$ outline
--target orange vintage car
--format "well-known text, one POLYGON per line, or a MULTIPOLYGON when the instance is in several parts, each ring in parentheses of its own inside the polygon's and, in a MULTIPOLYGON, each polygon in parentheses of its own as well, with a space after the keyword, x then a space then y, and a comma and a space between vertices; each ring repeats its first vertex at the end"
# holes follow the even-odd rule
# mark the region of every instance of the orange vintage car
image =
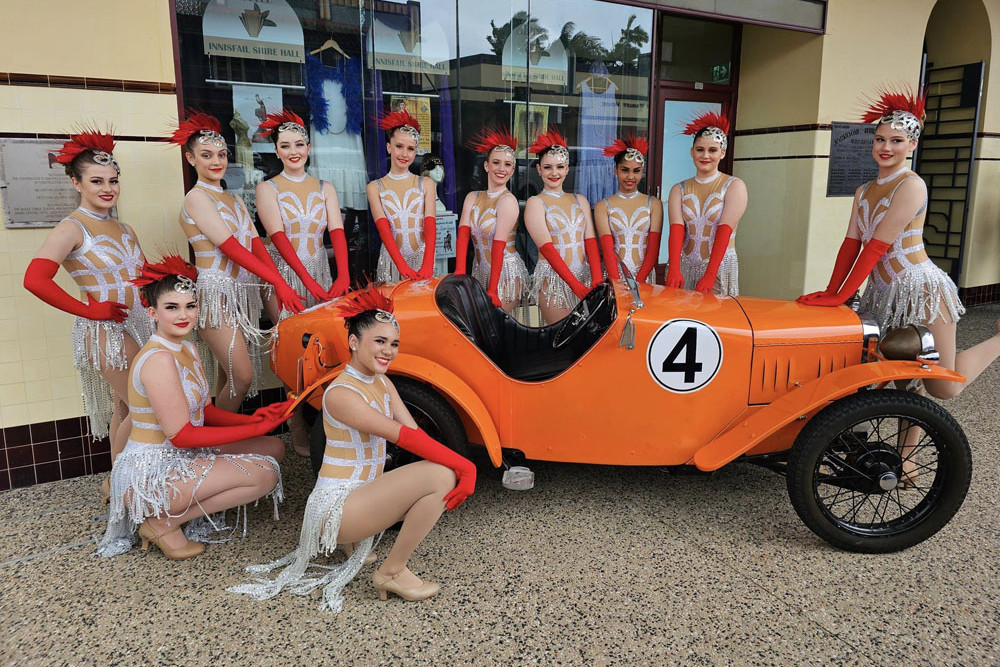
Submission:
MULTIPOLYGON (((971 453, 962 429, 940 405, 915 393, 892 388, 890 382, 925 378, 964 379, 939 365, 928 331, 900 330, 880 342, 881 332, 848 307, 820 308, 784 301, 744 297, 726 298, 634 282, 625 270, 624 280, 598 284, 566 319, 546 327, 526 327, 493 306, 479 283, 467 275, 381 286, 393 299, 402 334, 400 352, 389 372, 413 415, 427 431, 456 450, 478 445, 496 467, 532 460, 631 466, 694 466, 708 472, 741 458, 784 472, 792 505, 809 528, 836 547, 863 552, 889 552, 915 545, 941 529, 962 505, 971 478, 971 453)), ((295 395, 323 386, 341 371, 349 355, 343 322, 333 301, 281 321, 271 358, 273 369, 295 395)), ((314 466, 318 467, 323 448, 322 420, 316 420, 313 441, 314 466)), ((312 390, 307 401, 319 409, 322 392, 312 390)))

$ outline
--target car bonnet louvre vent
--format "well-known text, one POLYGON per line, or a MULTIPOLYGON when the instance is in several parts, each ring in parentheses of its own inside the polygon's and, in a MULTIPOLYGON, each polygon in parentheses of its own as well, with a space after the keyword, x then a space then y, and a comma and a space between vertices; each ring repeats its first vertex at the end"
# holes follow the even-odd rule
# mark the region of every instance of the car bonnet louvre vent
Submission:
POLYGON ((857 362, 856 345, 852 344, 821 345, 760 347, 754 350, 751 375, 749 402, 753 404, 764 404, 769 403, 798 386, 857 362))

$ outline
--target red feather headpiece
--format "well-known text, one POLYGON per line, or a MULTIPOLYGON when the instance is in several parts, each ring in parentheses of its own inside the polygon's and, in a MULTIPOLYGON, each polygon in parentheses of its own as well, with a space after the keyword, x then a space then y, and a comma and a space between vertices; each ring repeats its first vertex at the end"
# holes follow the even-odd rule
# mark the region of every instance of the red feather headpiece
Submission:
POLYGON ((694 135, 708 127, 718 127, 727 135, 729 134, 730 126, 728 117, 712 112, 707 112, 695 118, 686 124, 683 134, 690 135, 694 135))
MULTIPOLYGON (((176 278, 175 291, 182 293, 196 292, 198 273, 197 268, 184 260, 179 255, 173 254, 164 256, 160 262, 154 263, 147 261, 142 265, 139 275, 129 282, 141 288, 171 277, 176 278)), ((146 307, 150 305, 144 293, 140 293, 141 304, 146 307)))
POLYGON ((537 155, 543 151, 551 148, 560 147, 565 151, 568 157, 568 149, 566 141, 555 126, 550 126, 547 132, 539 134, 535 141, 529 148, 529 152, 537 155))
POLYGON ((298 128, 287 128, 297 130, 302 127, 301 133, 305 135, 305 124, 301 117, 289 109, 285 108, 279 113, 273 113, 267 114, 265 119, 259 126, 259 132, 263 135, 267 136, 284 124, 298 125, 298 128))
POLYGON ((880 120, 894 111, 905 111, 915 116, 922 121, 925 114, 926 96, 923 91, 917 94, 913 93, 911 88, 905 85, 902 89, 896 90, 885 88, 876 91, 877 99, 871 100, 867 110, 862 117, 862 122, 869 123, 880 120))
POLYGON ((407 111, 395 111, 381 116, 378 121, 379 128, 386 132, 390 132, 400 127, 407 126, 414 128, 418 133, 421 129, 418 121, 407 111))
POLYGON ((70 139, 60 148, 56 155, 57 162, 64 164, 69 164, 82 153, 87 150, 112 154, 116 146, 112 135, 84 127, 80 132, 71 135, 70 139))
POLYGON ((648 142, 643 138, 630 135, 623 139, 617 139, 610 145, 604 148, 603 155, 609 157, 614 157, 621 153, 631 149, 644 156, 648 153, 648 142))
POLYGON ((493 149, 500 147, 506 147, 516 152, 517 144, 516 139, 507 128, 498 126, 499 127, 488 127, 484 128, 467 143, 468 147, 478 153, 483 153, 488 155, 493 149))
POLYGON ((369 283, 368 287, 339 305, 337 312, 346 319, 371 310, 381 311, 391 315, 393 311, 393 301, 385 296, 375 287, 374 283, 369 283))
POLYGON ((218 119, 207 113, 189 109, 187 112, 189 117, 181 122, 176 130, 174 130, 169 140, 172 143, 184 147, 192 135, 194 135, 204 131, 216 134, 221 136, 221 125, 218 119))

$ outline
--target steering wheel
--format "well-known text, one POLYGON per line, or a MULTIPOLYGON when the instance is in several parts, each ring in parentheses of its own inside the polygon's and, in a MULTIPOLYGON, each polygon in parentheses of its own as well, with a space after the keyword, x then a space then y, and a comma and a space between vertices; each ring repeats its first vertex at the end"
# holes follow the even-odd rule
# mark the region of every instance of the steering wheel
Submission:
POLYGON ((598 313, 604 309, 608 301, 609 284, 601 283, 596 287, 577 304, 562 322, 552 339, 552 349, 560 349, 573 341, 581 332, 585 330, 598 313), (591 298, 599 291, 599 296, 595 303, 591 304, 591 298))

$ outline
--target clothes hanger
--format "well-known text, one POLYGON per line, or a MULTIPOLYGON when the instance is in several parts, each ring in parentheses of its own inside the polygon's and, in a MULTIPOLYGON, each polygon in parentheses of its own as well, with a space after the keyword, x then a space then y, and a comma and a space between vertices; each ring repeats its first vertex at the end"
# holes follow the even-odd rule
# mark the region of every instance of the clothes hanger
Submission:
POLYGON ((329 49, 333 49, 347 59, 352 59, 340 46, 336 41, 331 38, 326 40, 326 42, 316 49, 310 51, 310 55, 315 55, 329 49))

